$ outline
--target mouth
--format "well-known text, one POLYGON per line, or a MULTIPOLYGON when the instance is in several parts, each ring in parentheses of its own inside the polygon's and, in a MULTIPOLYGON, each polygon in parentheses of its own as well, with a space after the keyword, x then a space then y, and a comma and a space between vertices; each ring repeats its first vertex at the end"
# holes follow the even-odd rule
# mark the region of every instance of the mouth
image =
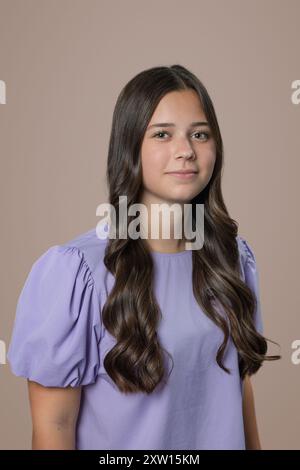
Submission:
POLYGON ((180 170, 168 172, 166 173, 170 174, 185 174, 196 173, 199 171, 195 170, 187 169, 185 170, 180 170))
POLYGON ((184 171, 179 172, 170 172, 166 174, 170 174, 168 175, 173 176, 182 179, 190 179, 194 178, 197 174, 199 172, 193 171, 184 171))

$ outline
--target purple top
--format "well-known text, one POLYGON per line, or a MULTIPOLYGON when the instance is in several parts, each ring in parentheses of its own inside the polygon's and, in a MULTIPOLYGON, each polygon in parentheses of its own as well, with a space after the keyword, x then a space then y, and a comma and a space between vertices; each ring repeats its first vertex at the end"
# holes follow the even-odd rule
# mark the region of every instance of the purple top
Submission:
MULTIPOLYGON (((173 357, 174 367, 166 385, 149 395, 143 393, 125 394, 120 392, 103 367, 104 354, 115 344, 115 340, 106 330, 101 321, 101 309, 113 285, 114 278, 102 261, 107 240, 99 240, 95 228, 62 245, 52 246, 35 261, 27 278, 18 301, 13 332, 7 356, 12 371, 15 375, 25 377, 46 386, 62 387, 83 385, 76 435, 76 449, 145 449, 149 450, 180 449, 245 449, 242 407, 242 383, 239 374, 236 348, 230 338, 224 359, 225 366, 232 368, 232 375, 228 374, 219 367, 215 360, 217 350, 223 339, 222 331, 202 312, 193 295, 192 288, 192 252, 166 253, 152 252, 155 272, 154 283, 155 294, 162 312, 162 319, 159 325, 158 334, 161 344, 173 357)), ((245 240, 237 236, 243 278, 256 294, 258 301, 255 319, 255 326, 259 332, 263 332, 260 304, 258 275, 254 254, 245 240)))

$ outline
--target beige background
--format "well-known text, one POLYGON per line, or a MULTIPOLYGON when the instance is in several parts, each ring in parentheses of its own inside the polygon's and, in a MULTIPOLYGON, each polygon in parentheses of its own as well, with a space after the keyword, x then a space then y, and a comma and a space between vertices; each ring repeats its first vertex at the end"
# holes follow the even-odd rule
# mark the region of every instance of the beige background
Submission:
MULTIPOLYGON (((300 0, 255 0, 181 1, 21 0, 0 0, 0 80, 6 81, 7 103, 0 106, 1 202, 1 301, 0 338, 8 347, 13 324, 17 299, 33 262, 51 245, 62 243, 95 226, 99 219, 95 214, 97 205, 106 201, 105 169, 113 108, 121 87, 139 71, 153 66, 179 63, 189 68, 205 83, 214 103, 225 145, 224 197, 231 216, 239 222, 240 234, 245 237, 254 250, 260 271, 261 301, 266 336, 280 343, 281 351, 270 342, 269 353, 282 353, 283 360, 265 364, 253 380, 262 446, 266 449, 300 449, 300 408, 299 404, 300 366, 291 363, 292 341, 300 339, 299 282, 299 182, 300 166, 299 143, 300 106, 291 102, 291 83, 300 78, 300 0)), ((7 363, 0 366, 0 449, 29 449, 32 442, 26 380, 13 376, 7 363)))

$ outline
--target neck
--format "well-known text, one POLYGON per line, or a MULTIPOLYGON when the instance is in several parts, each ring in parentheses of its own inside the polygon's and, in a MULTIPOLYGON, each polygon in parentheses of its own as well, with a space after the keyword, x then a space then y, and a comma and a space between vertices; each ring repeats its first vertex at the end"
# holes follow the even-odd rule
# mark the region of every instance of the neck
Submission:
POLYGON ((143 200, 143 204, 147 207, 145 213, 141 212, 139 217, 141 225, 141 234, 148 247, 151 251, 155 251, 169 253, 175 253, 185 250, 185 244, 183 220, 183 203, 176 203, 176 209, 171 210, 171 206, 175 205, 175 202, 158 201, 156 202, 143 200), (154 204, 158 204, 160 209, 158 213, 154 204), (151 207, 153 207, 153 212, 151 211, 151 207), (164 213, 164 206, 166 210, 164 213))

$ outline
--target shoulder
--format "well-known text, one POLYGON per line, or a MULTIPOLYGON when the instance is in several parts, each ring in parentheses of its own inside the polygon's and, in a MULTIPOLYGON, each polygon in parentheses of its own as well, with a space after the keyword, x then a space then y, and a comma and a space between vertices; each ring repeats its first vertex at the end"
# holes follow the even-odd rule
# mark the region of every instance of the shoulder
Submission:
POLYGON ((241 270, 243 278, 245 278, 246 271, 252 270, 254 272, 258 271, 257 270, 257 266, 256 259, 253 248, 251 247, 249 243, 243 236, 237 235, 236 239, 238 247, 241 270))
MULTIPOLYGON (((99 230, 95 227, 85 232, 80 234, 64 243, 58 246, 61 252, 74 253, 81 257, 84 261, 90 270, 92 274, 99 268, 99 263, 102 264, 108 239, 107 237, 103 238, 99 238, 99 230)), ((104 227, 103 223, 100 228, 104 227)))
POLYGON ((40 265, 38 266, 44 267, 47 265, 53 267, 61 267, 62 270, 73 271, 76 273, 79 266, 88 272, 93 280, 95 276, 99 275, 99 270, 106 270, 103 261, 107 244, 108 237, 103 238, 99 238, 99 231, 96 227, 77 235, 71 239, 60 244, 50 246, 47 250, 42 253, 38 259, 34 262, 33 266, 40 265))
POLYGON ((106 243, 98 238, 95 229, 86 232, 61 245, 53 245, 35 261, 28 275, 18 300, 14 328, 7 357, 15 374, 24 376, 47 386, 74 386, 92 383, 96 380, 99 363, 98 345, 102 336, 101 298, 105 290, 98 287, 101 280, 97 270, 103 268, 102 258, 104 254, 106 243))
POLYGON ((241 235, 237 235, 236 239, 237 241, 239 251, 241 258, 242 256, 243 261, 250 261, 254 259, 255 259, 255 255, 253 249, 250 245, 248 241, 242 236, 241 235))
POLYGON ((60 288, 65 292, 69 291, 80 292, 87 286, 95 289, 98 294, 99 299, 103 282, 107 274, 107 270, 103 262, 107 240, 100 239, 97 234, 96 227, 78 235, 76 237, 61 244, 52 245, 39 256, 33 263, 26 279, 23 292, 38 291, 43 295, 50 296, 60 288))
POLYGON ((240 266, 241 278, 248 286, 252 291, 256 300, 256 304, 253 316, 254 325, 257 331, 261 334, 263 334, 264 328, 261 309, 260 294, 260 279, 259 272, 254 253, 253 249, 245 238, 238 236, 237 241, 239 249, 240 257, 240 266))

